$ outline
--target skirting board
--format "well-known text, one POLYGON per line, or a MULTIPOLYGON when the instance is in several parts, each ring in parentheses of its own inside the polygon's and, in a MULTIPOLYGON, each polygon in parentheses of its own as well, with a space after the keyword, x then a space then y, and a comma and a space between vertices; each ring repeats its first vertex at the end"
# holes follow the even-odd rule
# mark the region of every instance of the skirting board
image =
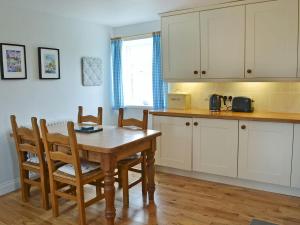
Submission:
POLYGON ((18 189, 19 189, 20 185, 19 180, 19 178, 15 178, 17 179, 10 180, 6 182, 1 183, 0 186, 0 196, 1 196, 14 191, 18 189))
MULTIPOLYGON (((156 166, 157 171, 167 173, 183 176, 190 177, 196 179, 204 180, 209 181, 231 185, 260 190, 293 196, 300 197, 300 189, 292 188, 276 185, 262 183, 236 178, 225 177, 221 176, 202 173, 187 171, 171 168, 159 166, 156 166)), ((14 179, 0 184, 0 196, 1 196, 19 189, 20 185, 19 182, 19 178, 14 179)))
POLYGON ((196 179, 204 180, 218 183, 222 183, 230 185, 238 186, 253 189, 271 192, 281 194, 300 197, 300 189, 286 187, 277 185, 269 184, 262 183, 238 178, 233 178, 221 176, 202 173, 190 171, 185 171, 177 169, 160 166, 156 165, 156 171, 161 172, 173 174, 181 176, 190 177, 196 179))

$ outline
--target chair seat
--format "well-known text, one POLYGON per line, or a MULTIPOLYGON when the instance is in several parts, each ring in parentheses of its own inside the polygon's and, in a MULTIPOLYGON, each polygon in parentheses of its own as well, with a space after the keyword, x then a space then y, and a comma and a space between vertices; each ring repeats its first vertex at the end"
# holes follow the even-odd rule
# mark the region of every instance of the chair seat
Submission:
MULTIPOLYGON (((83 161, 82 160, 81 165, 82 174, 86 174, 95 170, 100 169, 100 164, 90 162, 86 161, 83 161)), ((75 176, 75 171, 73 165, 69 164, 65 164, 57 169, 57 171, 73 176, 75 176)))
POLYGON ((30 156, 26 161, 26 162, 34 164, 39 164, 39 158, 36 156, 30 156))
POLYGON ((130 156, 124 159, 119 161, 119 163, 125 162, 125 163, 132 160, 136 160, 140 158, 141 157, 141 153, 137 153, 135 154, 130 156))
MULTIPOLYGON (((23 165, 27 166, 28 168, 32 167, 34 169, 38 169, 40 168, 40 164, 39 159, 37 156, 35 156, 28 158, 24 163, 23 161, 23 165)), ((66 164, 57 161, 56 163, 55 161, 55 164, 56 168, 61 166, 66 164)), ((45 161, 45 162, 47 166, 47 161, 45 161)))
POLYGON ((143 161, 143 159, 141 155, 142 154, 137 154, 136 157, 129 157, 125 159, 119 161, 118 163, 118 167, 133 167, 139 164, 143 161))
MULTIPOLYGON (((87 172, 83 174, 82 175, 82 180, 83 184, 91 184, 100 180, 104 179, 104 173, 100 168, 87 172)), ((68 174, 60 171, 58 170, 56 170, 53 174, 55 180, 62 183, 66 183, 67 184, 76 186, 76 183, 77 179, 75 175, 68 174)))

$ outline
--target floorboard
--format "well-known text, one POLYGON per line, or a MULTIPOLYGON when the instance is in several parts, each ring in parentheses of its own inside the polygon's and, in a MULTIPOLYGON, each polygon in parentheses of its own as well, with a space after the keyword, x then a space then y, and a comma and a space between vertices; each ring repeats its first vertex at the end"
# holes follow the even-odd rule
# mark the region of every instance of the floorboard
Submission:
MULTIPOLYGON (((115 205, 116 203, 117 213, 116 224, 119 225, 191 225, 249 225, 253 218, 280 225, 300 225, 300 198, 276 194, 210 182, 184 177, 162 173, 157 173, 156 179, 157 187, 155 199, 156 199, 156 207, 151 207, 143 203, 140 186, 137 186, 130 190, 130 207, 123 210, 121 190, 117 190, 115 205)), ((18 225, 22 224, 31 225, 73 225, 77 224, 78 216, 75 204, 71 202, 61 199, 59 202, 60 208, 60 216, 56 218, 52 217, 51 210, 46 211, 40 208, 39 201, 39 191, 33 190, 29 203, 22 203, 19 191, 7 195, 0 198, 0 225, 18 225)), ((87 208, 87 223, 93 225, 105 224, 104 215, 104 201, 100 202, 87 208)), ((94 190, 89 186, 86 191, 86 196, 91 197, 94 190)))

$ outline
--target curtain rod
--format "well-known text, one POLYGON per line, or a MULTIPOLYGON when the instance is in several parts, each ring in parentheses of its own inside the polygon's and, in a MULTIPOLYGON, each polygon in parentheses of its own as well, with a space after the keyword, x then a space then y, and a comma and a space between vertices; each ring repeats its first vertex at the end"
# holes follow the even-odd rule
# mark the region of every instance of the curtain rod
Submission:
POLYGON ((111 38, 111 40, 115 40, 122 39, 132 38, 142 36, 151 35, 155 34, 159 34, 162 32, 159 31, 155 31, 157 32, 146 33, 134 35, 127 36, 117 37, 111 38))

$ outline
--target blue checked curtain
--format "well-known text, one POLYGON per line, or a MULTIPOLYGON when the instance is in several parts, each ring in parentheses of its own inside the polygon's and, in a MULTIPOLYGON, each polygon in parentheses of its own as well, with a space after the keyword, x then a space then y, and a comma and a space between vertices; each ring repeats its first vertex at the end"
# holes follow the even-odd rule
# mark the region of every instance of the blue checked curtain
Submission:
POLYGON ((154 33, 153 36, 153 109, 161 109, 166 107, 166 97, 167 91, 168 91, 166 82, 163 81, 161 63, 161 38, 160 33, 154 33))
POLYGON ((113 85, 113 109, 118 109, 124 106, 123 94, 122 73, 122 62, 121 58, 122 46, 122 40, 120 39, 113 39, 115 40, 111 40, 112 62, 113 85))

